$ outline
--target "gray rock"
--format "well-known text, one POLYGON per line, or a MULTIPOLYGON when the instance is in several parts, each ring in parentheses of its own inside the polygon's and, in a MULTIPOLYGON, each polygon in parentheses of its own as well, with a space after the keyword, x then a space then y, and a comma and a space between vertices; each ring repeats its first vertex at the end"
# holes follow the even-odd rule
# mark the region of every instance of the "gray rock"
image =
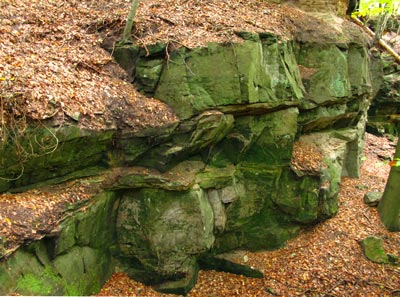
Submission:
POLYGON ((221 232, 225 229, 226 221, 226 216, 225 207, 222 202, 219 195, 219 191, 215 189, 212 189, 208 191, 208 198, 214 214, 214 226, 216 230, 216 231, 221 232))
POLYGON ((369 206, 377 206, 379 203, 382 197, 383 193, 381 192, 369 192, 364 195, 364 203, 368 205, 369 206))

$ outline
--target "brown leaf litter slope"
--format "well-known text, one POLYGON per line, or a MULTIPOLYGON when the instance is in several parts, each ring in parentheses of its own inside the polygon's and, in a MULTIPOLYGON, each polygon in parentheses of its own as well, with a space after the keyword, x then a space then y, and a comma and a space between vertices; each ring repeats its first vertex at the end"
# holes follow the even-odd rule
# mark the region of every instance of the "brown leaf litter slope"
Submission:
POLYGON ((126 75, 113 61, 111 55, 101 48, 101 40, 97 32, 90 32, 90 25, 102 21, 107 17, 120 19, 128 4, 124 1, 75 1, 9 0, 0 2, 0 97, 3 116, 11 115, 15 117, 27 117, 41 120, 55 117, 62 122, 65 118, 77 120, 83 125, 93 128, 106 128, 113 125, 113 111, 117 112, 122 109, 129 111, 129 115, 125 116, 122 121, 133 128, 139 128, 145 126, 156 126, 176 119, 168 107, 158 101, 146 98, 137 92, 126 80, 126 75))
POLYGON ((87 178, 64 183, 61 185, 51 186, 15 194, 7 193, 0 194, 0 239, 4 241, 2 247, 4 250, 0 252, 0 259, 4 255, 9 255, 22 244, 43 238, 45 236, 57 231, 59 223, 70 215, 70 211, 78 209, 84 212, 92 197, 100 190, 91 185, 91 178, 87 178))
MULTIPOLYGON (((387 232, 381 223, 376 208, 369 207, 363 203, 364 193, 372 191, 383 191, 390 167, 384 159, 388 156, 393 157, 395 143, 386 139, 367 134, 367 142, 365 150, 366 159, 362 167, 362 174, 360 178, 343 178, 339 198, 339 212, 334 218, 319 224, 287 243, 286 247, 279 250, 254 253, 240 251, 231 255, 232 260, 263 271, 265 278, 256 279, 215 271, 200 271, 197 284, 188 296, 194 297, 213 296, 400 296, 400 267, 372 263, 363 256, 358 240, 370 235, 382 237, 386 253, 400 254, 400 233, 387 232)), ((122 273, 116 273, 104 286, 98 295, 131 296, 166 296, 130 279, 122 273)))
MULTIPOLYGON (((129 10, 130 1, 82 0, 64 0, 56 1, 34 0, 1 0, 0 5, 0 97, 4 120, 26 116, 33 119, 56 119, 58 123, 67 119, 77 121, 82 125, 94 128, 105 128, 115 125, 114 120, 135 129, 147 126, 154 126, 177 120, 167 106, 156 100, 146 98, 137 92, 127 81, 126 75, 114 62, 110 55, 100 47, 106 43, 112 48, 113 44, 120 36, 129 10), (122 115, 118 115, 121 110, 127 111, 122 115)), ((234 32, 241 31, 270 32, 289 39, 294 33, 299 36, 306 32, 313 32, 317 35, 332 36, 338 33, 324 22, 291 7, 269 4, 264 1, 250 0, 221 1, 217 0, 200 1, 196 0, 167 0, 163 1, 148 0, 141 1, 134 27, 134 43, 144 46, 158 42, 168 43, 168 52, 181 45, 191 48, 211 42, 241 42, 234 32)))

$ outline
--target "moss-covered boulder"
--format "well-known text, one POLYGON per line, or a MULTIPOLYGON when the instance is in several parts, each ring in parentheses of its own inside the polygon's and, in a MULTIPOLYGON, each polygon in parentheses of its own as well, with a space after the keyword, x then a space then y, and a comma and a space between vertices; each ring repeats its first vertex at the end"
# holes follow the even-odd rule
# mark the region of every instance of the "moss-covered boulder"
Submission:
POLYGON ((212 147, 217 143, 223 139, 233 126, 234 120, 233 116, 229 114, 225 114, 219 111, 213 110, 203 113, 189 120, 183 121, 167 130, 160 129, 153 135, 145 133, 141 135, 137 135, 130 138, 126 136, 120 144, 122 156, 116 156, 114 162, 118 164, 124 164, 124 166, 132 164, 153 168, 161 171, 165 171, 172 168, 181 161, 187 159, 205 149, 212 147))
MULTIPOLYGON (((159 60, 141 59, 137 64, 135 79, 139 88, 147 91, 154 89, 154 96, 168 103, 181 118, 189 118, 206 110, 223 106, 259 103, 268 103, 268 108, 272 109, 284 105, 297 105, 303 96, 303 89, 293 50, 293 43, 285 41, 278 41, 277 37, 266 34, 245 34, 240 35, 246 39, 243 43, 227 45, 209 43, 208 46, 189 50, 183 48, 170 54, 169 60, 164 62, 164 68, 159 60)), ((118 50, 118 57, 127 55, 135 50, 126 48, 118 50)), ((133 68, 128 65, 124 68, 133 68)), ((132 59, 133 64, 136 60, 132 59)))
POLYGON ((365 257, 373 262, 381 264, 385 264, 389 263, 388 255, 385 252, 383 246, 383 242, 381 238, 373 236, 369 236, 359 241, 365 257))
POLYGON ((180 192, 157 189, 144 189, 126 192, 121 199, 117 223, 117 229, 118 243, 121 257, 135 260, 141 265, 137 267, 145 270, 144 274, 138 275, 138 271, 132 275, 151 283, 159 283, 166 280, 175 280, 183 278, 192 272, 195 261, 194 255, 202 253, 208 250, 214 242, 213 227, 214 220, 213 213, 205 192, 196 185, 191 190, 180 192))
POLYGON ((111 247, 116 243, 115 232, 116 196, 112 193, 105 193, 94 198, 92 206, 87 206, 87 212, 78 212, 62 223, 58 231, 54 230, 54 234, 20 248, 7 259, 1 259, 0 264, 0 293, 4 295, 20 294, 25 295, 87 295, 96 294, 114 270, 114 264, 111 253, 111 247))
POLYGON ((224 158, 233 164, 237 164, 241 162, 258 163, 273 165, 280 165, 289 164, 292 152, 293 144, 297 131, 297 120, 298 112, 297 108, 289 108, 272 113, 256 116, 244 116, 236 118, 234 127, 228 134, 222 142, 215 147, 210 156, 210 163, 220 164, 224 158))

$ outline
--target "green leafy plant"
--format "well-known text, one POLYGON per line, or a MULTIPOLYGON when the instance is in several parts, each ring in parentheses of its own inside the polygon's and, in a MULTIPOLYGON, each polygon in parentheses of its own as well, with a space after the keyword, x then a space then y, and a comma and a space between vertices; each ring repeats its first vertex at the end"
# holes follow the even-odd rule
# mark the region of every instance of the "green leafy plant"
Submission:
POLYGON ((356 17, 357 16, 377 16, 383 14, 387 14, 396 15, 400 14, 400 1, 398 0, 361 0, 360 3, 358 11, 354 13, 356 17))

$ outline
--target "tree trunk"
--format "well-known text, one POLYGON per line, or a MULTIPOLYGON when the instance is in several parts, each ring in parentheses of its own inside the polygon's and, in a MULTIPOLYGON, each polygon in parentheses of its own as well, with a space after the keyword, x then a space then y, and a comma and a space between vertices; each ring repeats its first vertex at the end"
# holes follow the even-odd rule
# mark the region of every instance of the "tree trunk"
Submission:
POLYGON ((382 221, 386 228, 390 231, 400 231, 400 160, 400 143, 398 140, 394 157, 394 161, 391 162, 392 166, 382 199, 378 207, 378 210, 382 221))
POLYGON ((120 42, 122 44, 132 43, 132 30, 134 18, 136 15, 137 9, 140 2, 140 0, 133 0, 129 14, 127 18, 126 24, 123 32, 122 39, 120 42))

